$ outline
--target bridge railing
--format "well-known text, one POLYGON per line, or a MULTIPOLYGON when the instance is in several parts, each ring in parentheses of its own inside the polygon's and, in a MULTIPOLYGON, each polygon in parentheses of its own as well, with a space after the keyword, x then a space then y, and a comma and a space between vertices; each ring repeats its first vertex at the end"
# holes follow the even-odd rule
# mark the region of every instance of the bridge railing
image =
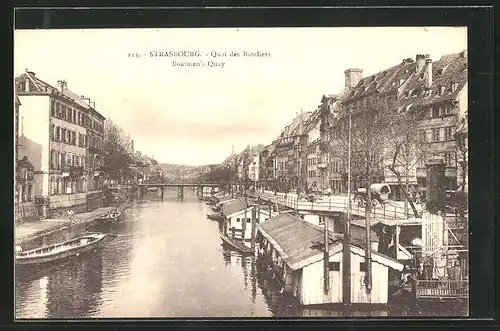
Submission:
MULTIPOLYGON (((288 194, 280 193, 274 194, 274 192, 264 191, 255 193, 262 198, 286 207, 303 211, 318 211, 341 212, 348 212, 348 198, 345 196, 336 196, 330 197, 327 201, 323 200, 313 201, 305 201, 297 196, 296 194, 288 194)), ((371 208, 371 218, 382 218, 392 220, 398 220, 407 219, 413 216, 413 214, 409 212, 405 212, 404 208, 396 205, 388 206, 390 205, 382 204, 371 208)), ((365 216, 365 207, 351 201, 351 212, 356 215, 365 216)))

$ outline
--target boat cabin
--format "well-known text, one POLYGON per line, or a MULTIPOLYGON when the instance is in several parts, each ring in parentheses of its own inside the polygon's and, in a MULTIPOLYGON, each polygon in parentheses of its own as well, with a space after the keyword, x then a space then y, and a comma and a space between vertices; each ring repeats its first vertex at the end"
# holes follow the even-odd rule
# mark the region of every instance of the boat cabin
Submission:
MULTIPOLYGON (((258 233, 257 240, 261 248, 259 256, 267 262, 285 291, 296 297, 302 305, 310 305, 342 303, 342 268, 343 234, 329 234, 328 262, 324 258, 324 229, 291 214, 281 214, 257 226, 258 233), (324 277, 325 263, 328 263, 328 291, 324 287, 324 277)), ((366 270, 365 251, 366 241, 353 235, 350 248, 351 258, 351 303, 387 304, 389 293, 389 269, 402 270, 403 264, 376 251, 372 251, 372 289, 368 295, 365 284, 366 270)))

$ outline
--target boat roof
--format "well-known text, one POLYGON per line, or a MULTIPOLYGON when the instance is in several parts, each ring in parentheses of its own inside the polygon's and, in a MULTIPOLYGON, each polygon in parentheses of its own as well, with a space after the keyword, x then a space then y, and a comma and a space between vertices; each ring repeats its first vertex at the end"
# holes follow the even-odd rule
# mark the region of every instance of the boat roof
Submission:
MULTIPOLYGON (((322 259, 323 254, 324 234, 323 228, 308 222, 297 216, 288 213, 284 213, 261 224, 257 224, 257 228, 264 237, 271 243, 281 256, 284 262, 293 270, 297 270, 322 259)), ((329 250, 330 256, 342 251, 342 241, 343 235, 336 233, 330 233, 329 237, 331 245, 329 250)), ((399 265, 397 261, 377 252, 373 252, 373 260, 393 268, 398 269, 399 265)), ((362 250, 366 247, 366 240, 356 237, 353 232, 352 241, 352 247, 357 247, 362 250)), ((351 248, 354 254, 356 252, 356 248, 351 248)))

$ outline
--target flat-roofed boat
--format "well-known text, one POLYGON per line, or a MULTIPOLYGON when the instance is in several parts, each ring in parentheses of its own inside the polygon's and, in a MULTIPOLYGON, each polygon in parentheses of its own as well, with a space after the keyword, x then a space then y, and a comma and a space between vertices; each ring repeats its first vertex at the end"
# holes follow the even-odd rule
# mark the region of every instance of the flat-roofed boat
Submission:
POLYGON ((119 220, 119 219, 121 216, 122 215, 120 211, 115 210, 103 215, 96 218, 96 220, 102 221, 113 222, 119 220))
POLYGON ((59 243, 29 250, 17 252, 15 258, 16 266, 37 266, 53 262, 57 262, 78 256, 83 253, 90 252, 102 247, 117 237, 113 234, 91 233, 90 234, 59 243))

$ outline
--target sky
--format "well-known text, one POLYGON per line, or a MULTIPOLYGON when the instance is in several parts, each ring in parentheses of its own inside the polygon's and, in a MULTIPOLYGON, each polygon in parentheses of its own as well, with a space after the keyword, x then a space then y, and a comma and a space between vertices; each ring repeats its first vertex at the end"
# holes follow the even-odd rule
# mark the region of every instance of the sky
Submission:
POLYGON ((467 49, 467 31, 465 27, 369 27, 365 28, 208 28, 186 29, 98 29, 66 30, 15 30, 14 35, 14 77, 20 76, 27 69, 36 73, 37 77, 56 87, 57 80, 66 80, 68 88, 77 94, 90 97, 98 111, 124 129, 134 141, 135 150, 154 157, 161 163, 195 165, 220 163, 231 154, 232 145, 237 153, 249 145, 270 144, 300 111, 314 111, 320 103, 322 95, 340 93, 344 87, 344 71, 349 68, 361 68, 365 77, 398 64, 405 58, 415 58, 416 54, 428 54, 435 62, 444 54, 460 52, 467 49), (174 51, 198 51, 201 57, 151 57, 151 51, 163 52, 174 51), (200 67, 173 66, 173 61, 206 64, 200 67), (242 51, 268 53, 268 57, 244 57, 242 51), (239 53, 240 57, 230 56, 231 52, 239 53), (210 67, 210 61, 219 65, 210 67), (140 57, 130 56, 137 53, 140 57))

